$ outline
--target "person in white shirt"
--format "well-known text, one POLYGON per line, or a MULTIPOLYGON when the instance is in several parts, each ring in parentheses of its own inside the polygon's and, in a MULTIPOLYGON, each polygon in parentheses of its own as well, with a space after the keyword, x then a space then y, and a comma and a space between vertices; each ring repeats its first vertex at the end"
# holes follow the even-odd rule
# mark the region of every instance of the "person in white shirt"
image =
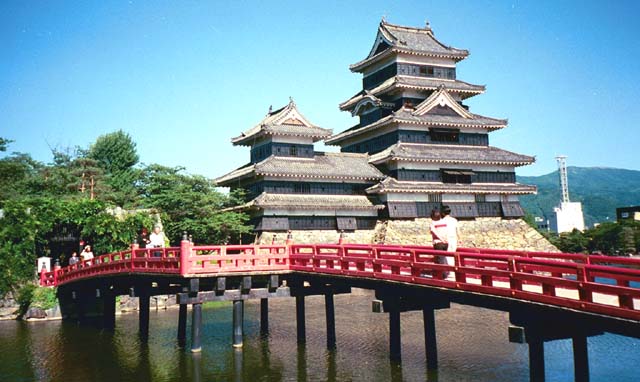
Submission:
MULTIPOLYGON (((147 244, 147 248, 165 248, 165 238, 164 234, 161 230, 161 226, 155 224, 153 232, 149 236, 149 243, 147 244)), ((152 252, 154 257, 159 257, 163 254, 161 251, 152 252)))
MULTIPOLYGON (((446 226, 446 238, 445 240, 448 245, 446 250, 449 252, 456 252, 458 245, 458 222, 456 218, 450 216, 451 210, 448 206, 442 206, 442 214, 443 216, 441 220, 446 226)), ((453 259, 448 259, 449 263, 453 259)), ((452 263, 449 265, 453 265, 452 263)))
MULTIPOLYGON (((94 258, 94 255, 91 249, 91 247, 92 246, 88 245, 84 247, 84 249, 81 254, 81 257, 83 261, 90 260, 94 258)), ((88 262, 87 265, 91 265, 91 262, 88 262)))

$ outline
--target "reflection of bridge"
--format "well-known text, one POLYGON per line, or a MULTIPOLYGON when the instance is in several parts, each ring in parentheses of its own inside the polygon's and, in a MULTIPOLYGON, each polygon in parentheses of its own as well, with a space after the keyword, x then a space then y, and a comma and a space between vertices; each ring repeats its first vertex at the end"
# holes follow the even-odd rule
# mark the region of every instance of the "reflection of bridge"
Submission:
POLYGON ((261 332, 268 333, 268 297, 296 297, 297 341, 305 341, 305 295, 324 295, 326 304, 327 347, 336 347, 333 294, 349 293, 352 286, 375 290, 374 311, 389 313, 391 359, 400 359, 400 311, 422 310, 424 316, 425 342, 428 368, 437 368, 437 352, 434 310, 448 308, 451 302, 505 311, 510 314, 509 336, 511 341, 528 342, 531 380, 544 380, 544 341, 565 338, 573 339, 575 380, 588 380, 587 337, 609 332, 640 338, 640 259, 483 249, 461 249, 456 253, 437 252, 430 247, 346 244, 307 245, 303 244, 266 245, 196 246, 184 239, 180 247, 159 249, 133 249, 101 256, 89 261, 42 274, 41 285, 57 286, 63 315, 80 319, 92 313, 100 315, 106 328, 115 327, 115 299, 117 295, 130 294, 140 297, 139 323, 141 338, 148 337, 150 296, 175 293, 180 307, 178 318, 178 340, 182 347, 186 344, 187 305, 192 303, 191 350, 199 352, 203 301, 233 301, 233 346, 242 346, 243 300, 261 298, 261 332), (439 264, 435 256, 452 257, 455 265, 439 264))

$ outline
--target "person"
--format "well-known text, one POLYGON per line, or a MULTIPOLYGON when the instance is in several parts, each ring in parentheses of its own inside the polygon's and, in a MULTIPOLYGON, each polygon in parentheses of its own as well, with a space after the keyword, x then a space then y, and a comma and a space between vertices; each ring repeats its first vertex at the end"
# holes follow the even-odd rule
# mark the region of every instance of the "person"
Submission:
POLYGON ((448 246, 446 239, 446 223, 441 221, 441 212, 437 209, 433 209, 431 213, 430 233, 432 237, 432 241, 434 249, 439 250, 446 251, 448 246))
MULTIPOLYGON (((433 247, 435 250, 446 251, 448 247, 447 238, 447 227, 446 222, 443 222, 441 218, 442 217, 441 212, 437 209, 432 209, 431 216, 430 231, 432 238, 433 247)), ((440 264, 447 264, 447 256, 435 256, 435 263, 440 264)), ((446 278, 450 272, 443 272, 441 275, 442 278, 446 278)))
MULTIPOLYGON (((160 225, 155 225, 153 232, 149 236, 149 244, 147 244, 147 248, 165 248, 165 238, 164 234, 161 230, 160 225)), ((153 252, 153 257, 160 257, 163 253, 160 251, 153 252)))
MULTIPOLYGON (((94 255, 91 249, 91 247, 90 245, 86 245, 81 255, 82 261, 90 260, 94 258, 94 255)), ((87 265, 91 265, 91 262, 88 262, 87 265)))
POLYGON ((73 265, 78 263, 80 259, 79 258, 76 251, 74 251, 68 262, 69 265, 73 265))
MULTIPOLYGON (((446 205, 442 207, 442 220, 446 225, 446 234, 447 252, 456 252, 458 244, 458 220, 450 215, 451 209, 446 205)), ((453 258, 448 258, 448 262, 452 265, 453 258)))
POLYGON ((139 248, 146 248, 149 243, 150 242, 147 228, 142 228, 142 229, 136 240, 138 245, 139 245, 139 248))

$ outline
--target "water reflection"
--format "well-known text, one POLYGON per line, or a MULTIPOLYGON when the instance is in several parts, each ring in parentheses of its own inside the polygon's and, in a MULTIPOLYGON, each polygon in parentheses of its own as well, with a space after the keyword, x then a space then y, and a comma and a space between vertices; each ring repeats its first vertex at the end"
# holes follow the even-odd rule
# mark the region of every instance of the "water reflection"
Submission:
MULTIPOLYGON (((205 308, 203 312, 202 354, 192 354, 187 347, 182 349, 177 346, 176 335, 178 310, 151 312, 149 341, 143 344, 137 335, 138 323, 136 314, 119 316, 113 332, 106 331, 97 326, 52 322, 26 324, 21 322, 0 322, 0 374, 2 382, 25 381, 103 381, 107 382, 184 381, 378 381, 426 380, 430 382, 465 381, 528 381, 528 353, 525 345, 508 343, 507 334, 508 317, 504 313, 456 305, 436 313, 436 321, 439 357, 439 370, 427 372, 424 350, 422 312, 402 312, 402 364, 388 361, 388 317, 384 314, 373 314, 370 310, 371 295, 336 295, 337 350, 327 350, 323 297, 307 297, 307 340, 305 346, 298 346, 296 341, 295 304, 292 299, 277 299, 270 301, 270 335, 261 337, 259 325, 259 302, 245 304, 245 341, 242 349, 234 350, 231 344, 231 307, 205 308)), ((592 380, 635 381, 634 369, 621 366, 634 364, 640 357, 640 341, 612 335, 589 338, 592 380)), ((573 380, 573 365, 570 341, 553 341, 545 345, 547 380, 573 380)))

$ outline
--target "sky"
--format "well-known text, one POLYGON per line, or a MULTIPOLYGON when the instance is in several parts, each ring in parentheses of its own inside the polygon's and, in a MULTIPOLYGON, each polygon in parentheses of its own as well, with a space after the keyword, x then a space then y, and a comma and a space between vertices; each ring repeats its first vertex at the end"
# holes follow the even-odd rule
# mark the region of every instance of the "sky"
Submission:
MULTIPOLYGON (((567 155, 568 166, 597 166, 640 170, 638 157, 640 80, 640 25, 637 21, 640 5, 637 1, 278 1, 77 1, 4 1, 0 5, 0 136, 14 141, 8 151, 25 152, 46 164, 52 160, 51 150, 78 146, 87 147, 101 135, 121 129, 133 136, 142 162, 185 167, 189 173, 215 178, 249 162, 249 148, 231 146, 230 139, 259 123, 272 104, 274 109, 285 105, 292 96, 302 113, 314 124, 339 132, 356 124, 358 120, 337 107, 361 89, 361 74, 349 72, 349 65, 367 57, 383 15, 392 24, 423 26, 428 19, 436 36, 443 44, 470 50, 470 56, 458 64, 457 78, 487 87, 486 93, 467 99, 471 112, 495 118, 509 118, 509 127, 490 134, 490 145, 537 157, 535 165, 517 168, 518 175, 542 175, 556 170, 555 155, 567 155)), ((317 150, 338 151, 338 147, 317 145, 317 150)))

